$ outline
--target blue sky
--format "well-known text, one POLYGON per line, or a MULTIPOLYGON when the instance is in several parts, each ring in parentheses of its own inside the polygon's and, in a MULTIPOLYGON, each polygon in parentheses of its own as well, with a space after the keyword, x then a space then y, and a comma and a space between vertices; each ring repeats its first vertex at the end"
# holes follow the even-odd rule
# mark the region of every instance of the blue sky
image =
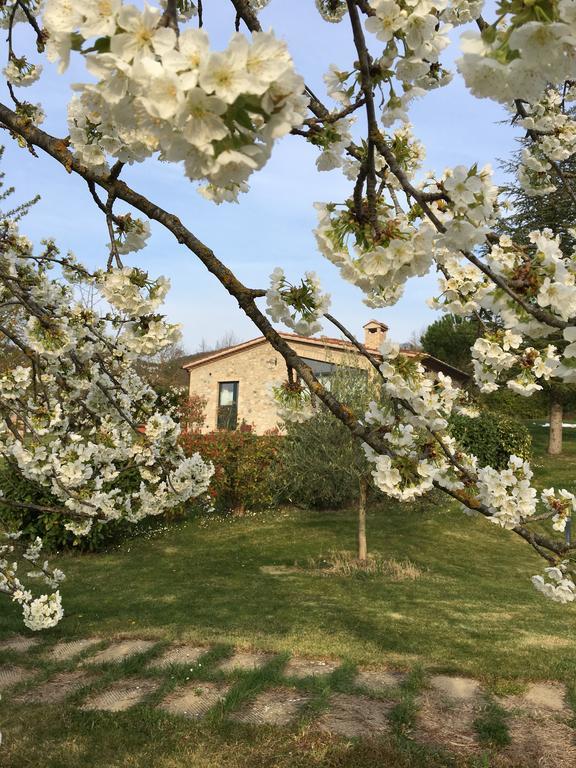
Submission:
MULTIPOLYGON (((316 222, 314 201, 342 200, 350 195, 350 183, 337 171, 319 174, 315 167, 317 151, 300 137, 289 136, 277 144, 269 164, 251 179, 251 191, 242 197, 239 205, 213 205, 201 197, 179 168, 152 160, 125 170, 124 179, 139 191, 178 216, 202 240, 250 287, 267 287, 268 277, 275 266, 283 266, 289 279, 297 280, 305 270, 314 270, 320 275, 324 289, 332 295, 332 312, 353 331, 360 334, 362 325, 373 317, 389 324, 391 337, 404 342, 438 316, 424 304, 435 291, 434 277, 409 281, 403 299, 394 307, 374 311, 363 304, 360 290, 341 281, 335 268, 318 254, 312 231, 316 222)), ((107 257, 107 232, 103 216, 95 207, 84 181, 72 176, 47 156, 35 158, 6 138, 5 169, 9 183, 16 186, 19 200, 41 193, 42 198, 22 227, 34 241, 54 236, 62 250, 71 250, 89 266, 103 265, 107 257)), ((423 169, 441 171, 447 166, 493 163, 513 150, 516 133, 510 126, 499 124, 507 116, 497 105, 470 97, 457 76, 450 85, 413 104, 411 115, 416 135, 428 149, 423 169)), ((260 334, 198 260, 155 223, 147 249, 138 253, 138 262, 153 274, 165 274, 173 283, 164 309, 171 321, 182 323, 184 346, 193 352, 202 339, 212 343, 231 330, 240 341, 260 334)), ((354 59, 346 19, 339 25, 327 25, 317 13, 312 0, 273 0, 260 15, 262 25, 287 41, 299 72, 322 99, 326 96, 322 76, 332 62, 346 69, 354 59)), ((66 105, 70 97, 70 83, 86 80, 81 57, 76 56, 68 73, 59 76, 47 61, 42 79, 23 94, 30 101, 41 101, 48 116, 44 128, 55 135, 66 136, 66 105)), ((211 0, 205 11, 205 23, 215 49, 225 46, 234 26, 233 8, 227 0, 211 0)), ((442 59, 450 65, 459 52, 454 45, 442 59)), ((21 51, 34 49, 20 33, 21 51)), ((327 322, 323 327, 328 335, 337 335, 327 322)))

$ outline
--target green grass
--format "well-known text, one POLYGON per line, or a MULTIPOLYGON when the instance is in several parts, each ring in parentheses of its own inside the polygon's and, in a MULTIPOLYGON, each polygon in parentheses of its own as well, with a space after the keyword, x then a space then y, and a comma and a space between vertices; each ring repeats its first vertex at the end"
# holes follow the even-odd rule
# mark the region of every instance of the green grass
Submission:
POLYGON ((493 701, 487 701, 481 712, 477 718, 474 724, 480 743, 487 745, 504 746, 508 745, 510 741, 507 725, 507 714, 505 710, 493 701))
MULTIPOLYGON (((228 700, 204 724, 192 724, 145 707, 118 714, 80 712, 70 707, 34 708, 32 717, 23 709, 0 701, 0 722, 4 736, 2 767, 17 768, 40 765, 44 768, 151 766, 162 768, 245 768, 258 765, 273 768, 410 766, 491 765, 485 762, 452 762, 445 756, 415 747, 404 738, 414 717, 414 700, 430 671, 476 676, 494 693, 521 690, 528 680, 561 680, 576 692, 576 651, 573 610, 544 600, 532 589, 529 576, 542 571, 542 561, 517 537, 479 518, 468 518, 440 497, 413 506, 387 502, 371 509, 368 518, 368 547, 383 557, 410 561, 423 572, 417 580, 395 581, 384 574, 355 578, 302 569, 272 575, 267 568, 306 562, 330 551, 353 549, 355 532, 354 512, 281 511, 242 518, 200 518, 138 537, 100 555, 62 556, 56 560, 69 576, 62 589, 66 612, 63 623, 42 635, 43 644, 65 637, 133 635, 165 642, 177 639, 217 644, 202 670, 186 671, 186 676, 220 679, 210 665, 237 646, 283 653, 261 672, 238 675, 228 700), (317 733, 306 718, 291 730, 253 729, 226 721, 224 714, 279 678, 282 662, 291 654, 340 658, 346 665, 326 682, 304 681, 313 695, 312 710, 321 711, 331 691, 352 691, 355 665, 376 664, 411 672, 392 715, 393 735, 388 740, 352 745, 317 733)), ((566 429, 566 457, 535 459, 536 481, 540 488, 558 482, 570 487, 576 453, 576 434, 566 429)), ((489 704, 476 726, 487 745, 506 741, 505 722, 498 708, 489 704)), ((23 631, 17 608, 4 604, 0 624, 0 637, 23 631)), ((106 668, 99 686, 127 672, 141 675, 146 656, 128 661, 122 668, 106 668)), ((184 670, 172 670, 152 702, 184 678, 184 670)), ((35 649, 24 662, 49 674, 53 669, 35 649)), ((535 445, 540 455, 546 430, 534 427, 535 445)), ((3 653, 0 661, 15 661, 17 656, 3 653)))
MULTIPOLYGON (((447 671, 467 672, 487 679, 494 677, 548 678, 572 675, 576 660, 570 609, 543 600, 533 589, 528 578, 542 569, 542 563, 521 539, 478 518, 471 519, 448 506, 412 508, 391 503, 369 514, 369 545, 385 557, 411 560, 423 573, 418 580, 394 581, 384 576, 353 578, 326 575, 314 570, 272 576, 260 568, 273 565, 288 565, 319 553, 353 546, 355 522, 353 512, 323 513, 293 511, 240 519, 194 520, 155 535, 135 539, 106 554, 61 557, 59 564, 69 576, 63 587, 66 620, 42 637, 131 634, 144 637, 225 642, 248 647, 326 656, 341 656, 355 663, 391 663, 402 669, 417 663, 447 671), (549 635, 558 642, 556 647, 542 647, 540 641, 549 635)), ((18 611, 10 606, 0 621, 3 635, 21 629, 18 611)))
MULTIPOLYGON (((533 464, 537 485, 542 488, 551 485, 562 487, 576 493, 576 429, 568 428, 563 429, 563 455, 551 457, 546 454, 548 435, 548 428, 541 426, 546 420, 536 422, 530 422, 528 425, 532 434, 534 459, 533 464)), ((576 422, 571 419, 570 423, 576 422)))

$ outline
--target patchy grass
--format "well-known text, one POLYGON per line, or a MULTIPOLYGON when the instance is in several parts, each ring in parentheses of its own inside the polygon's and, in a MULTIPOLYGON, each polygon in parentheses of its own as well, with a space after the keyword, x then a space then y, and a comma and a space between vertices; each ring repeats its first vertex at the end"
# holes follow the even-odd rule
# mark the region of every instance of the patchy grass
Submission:
POLYGON ((413 563, 408 560, 398 560, 391 558, 384 558, 378 554, 368 554, 367 560, 359 560, 356 554, 350 551, 332 551, 323 556, 309 558, 303 568, 310 570, 319 570, 325 575, 350 576, 368 577, 373 576, 388 576, 392 581, 415 580, 422 576, 422 571, 413 563))

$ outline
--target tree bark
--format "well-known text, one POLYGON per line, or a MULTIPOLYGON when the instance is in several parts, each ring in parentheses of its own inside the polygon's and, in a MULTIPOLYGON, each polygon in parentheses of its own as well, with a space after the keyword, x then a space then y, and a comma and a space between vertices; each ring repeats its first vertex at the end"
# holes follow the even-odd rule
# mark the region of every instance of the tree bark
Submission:
POLYGON ((366 506, 367 482, 364 477, 360 477, 359 480, 358 517, 358 560, 364 563, 367 559, 366 519, 366 506))
POLYGON ((562 452, 563 426, 563 407, 562 403, 557 401, 551 393, 550 399, 549 418, 549 432, 548 449, 547 451, 549 455, 560 455, 562 452))

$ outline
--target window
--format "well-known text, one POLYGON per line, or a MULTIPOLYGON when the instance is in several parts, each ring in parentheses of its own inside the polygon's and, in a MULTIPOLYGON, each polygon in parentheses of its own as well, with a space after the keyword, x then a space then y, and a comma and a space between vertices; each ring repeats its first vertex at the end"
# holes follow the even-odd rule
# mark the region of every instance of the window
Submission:
POLYGON ((217 419, 217 429, 235 430, 237 426, 238 416, 238 386, 239 382, 219 382, 218 406, 217 419))
POLYGON ((330 380, 336 370, 336 366, 332 363, 327 362, 303 357, 302 360, 309 366, 316 377, 328 390, 330 387, 330 380))
POLYGON ((309 366, 316 377, 326 389, 330 390, 332 385, 332 378, 339 372, 345 374, 350 386, 354 383, 361 387, 365 387, 368 379, 368 374, 366 369, 347 366, 303 357, 302 360, 309 366))

